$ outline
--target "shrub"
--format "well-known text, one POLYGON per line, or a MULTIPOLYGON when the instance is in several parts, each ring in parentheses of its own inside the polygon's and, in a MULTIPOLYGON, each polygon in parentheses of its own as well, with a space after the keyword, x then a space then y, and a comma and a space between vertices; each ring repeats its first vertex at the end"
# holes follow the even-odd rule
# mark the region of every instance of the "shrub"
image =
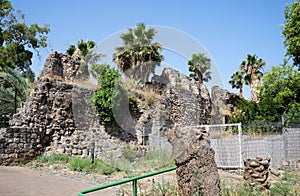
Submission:
POLYGON ((92 165, 90 160, 88 159, 83 159, 75 157, 76 158, 71 159, 71 161, 69 163, 69 168, 74 171, 82 172, 86 172, 88 173, 92 171, 92 165))
POLYGON ((109 64, 103 64, 103 69, 101 73, 99 73, 99 81, 100 87, 94 94, 92 98, 93 103, 95 104, 97 113, 100 115, 101 119, 101 124, 110 124, 114 119, 112 110, 113 106, 113 100, 116 95, 117 91, 115 90, 115 86, 118 82, 120 77, 120 73, 115 69, 110 67, 109 64))

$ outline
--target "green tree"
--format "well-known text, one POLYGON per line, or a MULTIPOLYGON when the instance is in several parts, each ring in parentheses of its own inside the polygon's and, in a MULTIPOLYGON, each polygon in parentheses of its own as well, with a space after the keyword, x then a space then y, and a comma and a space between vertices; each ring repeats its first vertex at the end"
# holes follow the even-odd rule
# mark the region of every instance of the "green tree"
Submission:
POLYGON ((241 71, 238 71, 231 76, 231 81, 230 79, 229 84, 233 87, 231 88, 235 88, 239 89, 239 94, 242 98, 243 94, 243 84, 248 84, 246 80, 245 79, 245 72, 241 71))
POLYGON ((159 66, 161 61, 163 60, 163 56, 160 53, 162 46, 158 43, 153 43, 153 38, 156 33, 155 29, 151 28, 147 30, 145 24, 139 22, 134 29, 129 28, 128 32, 124 33, 120 36, 123 41, 123 45, 115 48, 115 52, 113 55, 113 60, 115 63, 122 71, 126 76, 137 80, 148 81, 149 75, 154 73, 156 66, 159 66))
POLYGON ((260 87, 259 102, 253 101, 242 100, 237 104, 237 108, 241 111, 237 114, 231 119, 231 122, 240 122, 248 124, 255 121, 264 122, 282 122, 283 126, 293 122, 299 123, 300 113, 300 72, 289 65, 287 65, 287 60, 279 66, 273 66, 271 70, 265 73, 263 77, 263 85, 260 87))
POLYGON ((109 64, 101 64, 103 65, 94 66, 95 69, 93 69, 96 73, 98 77, 99 81, 100 88, 95 92, 92 98, 92 100, 96 106, 96 110, 99 115, 101 119, 100 121, 102 124, 106 124, 110 123, 114 120, 112 108, 113 108, 113 102, 114 96, 116 96, 115 86, 116 86, 121 76, 117 69, 111 68, 109 64))
POLYGON ((22 77, 18 70, 10 68, 11 67, 4 67, 2 72, 0 72, 0 116, 4 115, 8 115, 10 116, 15 113, 16 108, 20 105, 21 102, 25 100, 26 96, 26 90, 28 87, 27 81, 22 77))
POLYGON ((285 9, 284 15, 286 20, 284 26, 283 24, 283 29, 282 33, 285 38, 284 43, 284 44, 287 49, 286 55, 292 57, 295 66, 298 66, 299 70, 300 68, 300 2, 299 0, 297 1, 289 4, 285 9))
POLYGON ((80 64, 81 62, 79 69, 77 73, 77 77, 78 79, 87 80, 89 79, 89 67, 87 66, 91 65, 96 64, 97 61, 101 59, 101 58, 105 56, 103 54, 95 53, 94 50, 96 45, 94 41, 86 41, 86 42, 81 39, 80 39, 77 44, 77 48, 75 45, 70 45, 66 51, 66 53, 75 58, 81 59, 80 60, 80 64))
POLYGON ((283 119, 288 119, 293 120, 296 116, 300 114, 300 72, 296 70, 291 66, 287 65, 286 59, 285 62, 278 66, 273 66, 271 71, 266 73, 263 78, 263 86, 261 87, 260 98, 260 106, 263 113, 268 116, 270 120, 277 121, 286 121, 283 119))
POLYGON ((243 72, 245 72, 245 79, 244 77, 245 82, 250 84, 251 96, 251 100, 254 101, 258 101, 259 89, 259 88, 261 85, 261 79, 263 75, 262 68, 266 65, 264 61, 262 59, 258 59, 258 56, 256 55, 249 55, 248 53, 246 60, 242 62, 240 66, 240 70, 243 72))
POLYGON ((21 73, 23 77, 29 77, 32 82, 34 79, 34 74, 29 66, 32 64, 33 51, 38 52, 38 48, 42 48, 47 46, 46 40, 49 30, 49 26, 40 26, 35 23, 30 25, 27 25, 24 20, 25 16, 19 11, 15 12, 11 4, 8 0, 0 0, 0 65, 0 71, 7 67, 15 68, 21 73))
POLYGON ((189 75, 200 82, 201 85, 204 82, 208 82, 211 78, 211 70, 210 72, 211 64, 211 60, 202 53, 195 53, 197 54, 193 54, 191 60, 188 61, 189 69, 190 72, 193 72, 189 75))

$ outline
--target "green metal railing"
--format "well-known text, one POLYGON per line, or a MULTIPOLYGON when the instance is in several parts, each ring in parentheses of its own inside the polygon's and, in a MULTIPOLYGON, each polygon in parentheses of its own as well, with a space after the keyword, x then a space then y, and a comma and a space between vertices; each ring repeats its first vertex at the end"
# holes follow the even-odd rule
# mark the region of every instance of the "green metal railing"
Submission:
POLYGON ((109 184, 104 185, 91 188, 84 190, 78 193, 78 196, 85 196, 85 194, 93 192, 104 189, 111 187, 120 185, 126 183, 133 181, 132 182, 132 194, 133 196, 137 196, 137 182, 140 178, 141 179, 149 177, 160 174, 167 172, 168 172, 172 171, 176 169, 176 166, 166 169, 151 173, 138 176, 123 180, 109 184))

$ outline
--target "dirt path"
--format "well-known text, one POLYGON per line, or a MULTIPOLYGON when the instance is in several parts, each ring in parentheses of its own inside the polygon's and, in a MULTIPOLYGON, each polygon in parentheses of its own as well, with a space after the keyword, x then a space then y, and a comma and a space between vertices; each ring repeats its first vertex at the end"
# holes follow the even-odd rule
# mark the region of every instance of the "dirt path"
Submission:
MULTIPOLYGON (((0 167, 0 195, 3 196, 51 196, 55 195, 58 196, 76 196, 82 190, 93 187, 98 186, 92 183, 84 182, 59 175, 49 173, 42 171, 33 170, 29 168, 23 167, 0 167)), ((108 189, 104 191, 99 191, 92 194, 86 194, 88 195, 92 195, 111 196, 116 195, 116 190, 108 189)))

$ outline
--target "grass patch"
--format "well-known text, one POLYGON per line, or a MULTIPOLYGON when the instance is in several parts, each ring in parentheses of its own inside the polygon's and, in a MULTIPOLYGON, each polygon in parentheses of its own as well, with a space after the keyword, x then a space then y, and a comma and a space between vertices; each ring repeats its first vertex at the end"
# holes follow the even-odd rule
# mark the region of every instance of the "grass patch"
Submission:
POLYGON ((66 165, 70 170, 75 171, 89 173, 95 173, 108 175, 120 170, 103 161, 99 159, 95 159, 93 164, 92 164, 90 159, 85 158, 73 157, 68 156, 70 155, 62 154, 54 154, 49 156, 45 155, 38 156, 33 163, 30 164, 30 167, 34 168, 38 168, 43 166, 44 165, 50 165, 59 164, 66 165))
MULTIPOLYGON (((163 179, 164 180, 160 183, 161 182, 155 182, 152 187, 151 192, 150 194, 147 195, 154 196, 179 196, 181 195, 178 187, 176 183, 174 182, 166 181, 163 179)), ((143 195, 142 193, 141 195, 143 195)))
POLYGON ((48 156, 44 155, 38 156, 36 159, 37 162, 40 163, 47 163, 51 165, 54 164, 64 164, 69 162, 70 158, 71 157, 65 154, 55 154, 48 156))
POLYGON ((84 159, 75 157, 71 159, 68 165, 69 168, 74 171, 89 173, 96 173, 108 175, 111 174, 116 171, 120 171, 116 168, 115 168, 99 159, 95 159, 93 165, 90 160, 91 159, 84 159))
POLYGON ((300 176, 297 176, 291 173, 291 172, 286 171, 283 173, 283 177, 282 180, 275 184, 270 187, 271 196, 272 195, 276 196, 283 195, 300 195, 300 176))
MULTIPOLYGON (((283 175, 283 179, 276 183, 271 185, 270 190, 268 193, 264 194, 264 195, 277 196, 289 196, 300 195, 300 191, 299 187, 300 181, 300 176, 297 176, 290 172, 286 171, 285 171, 283 175)), ((250 196, 258 196, 263 195, 259 190, 259 188, 254 186, 251 186, 247 184, 235 185, 231 185, 227 183, 223 183, 221 186, 221 195, 224 196, 237 196, 241 195, 250 196)))
POLYGON ((243 184, 236 186, 230 186, 226 184, 222 184, 221 187, 221 195, 224 196, 237 196, 241 195, 246 196, 260 196, 263 194, 259 191, 258 187, 247 185, 249 184, 243 184))
POLYGON ((118 159, 111 159, 110 164, 114 167, 126 172, 129 178, 130 177, 142 174, 160 170, 171 167, 175 165, 173 157, 171 153, 171 152, 166 151, 158 149, 159 150, 148 151, 144 156, 140 157, 135 157, 136 154, 134 153, 132 149, 128 149, 128 153, 124 154, 127 155, 122 158, 118 159))

